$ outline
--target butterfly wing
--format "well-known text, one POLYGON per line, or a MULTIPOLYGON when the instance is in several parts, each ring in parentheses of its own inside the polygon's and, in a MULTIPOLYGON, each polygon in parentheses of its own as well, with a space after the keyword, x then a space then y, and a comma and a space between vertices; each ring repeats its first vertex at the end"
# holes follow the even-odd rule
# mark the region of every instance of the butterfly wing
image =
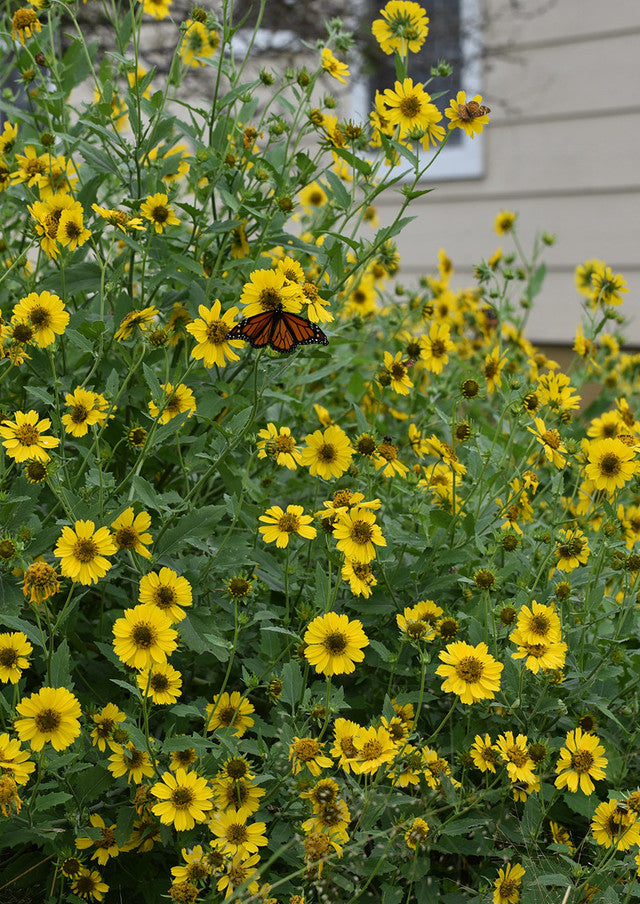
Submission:
POLYGON ((274 350, 283 353, 289 353, 300 345, 315 344, 328 345, 328 339, 324 332, 316 325, 305 318, 290 312, 286 312, 280 309, 263 312, 243 320, 229 331, 227 335, 227 340, 239 339, 249 342, 253 348, 263 348, 268 345, 274 350))
POLYGON ((277 320, 274 324, 273 333, 269 344, 275 350, 282 353, 291 352, 300 345, 317 344, 328 345, 328 338, 320 328, 305 318, 290 312, 280 311, 277 320))
POLYGON ((244 319, 230 330, 225 338, 229 340, 237 339, 249 342, 253 348, 262 348, 271 343, 273 330, 277 320, 277 311, 270 310, 244 319))

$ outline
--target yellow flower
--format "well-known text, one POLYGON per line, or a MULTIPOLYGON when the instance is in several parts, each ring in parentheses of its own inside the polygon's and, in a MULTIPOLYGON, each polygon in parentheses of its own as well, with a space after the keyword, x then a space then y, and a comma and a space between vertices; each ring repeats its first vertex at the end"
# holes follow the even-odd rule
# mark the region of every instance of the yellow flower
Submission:
POLYGON ((350 75, 348 66, 337 59, 332 53, 330 49, 325 47, 321 53, 321 61, 322 69, 326 71, 333 77, 343 84, 346 84, 346 80, 350 75))
POLYGON ((32 644, 28 640, 26 635, 22 632, 12 632, 10 633, 0 633, 0 682, 17 684, 21 677, 23 670, 29 667, 29 657, 33 650, 32 644))
POLYGON ((618 850, 625 850, 640 843, 640 826, 637 820, 637 814, 625 805, 619 803, 617 799, 601 802, 596 809, 591 824, 591 828, 594 838, 598 844, 607 848, 614 846, 618 850))
POLYGON ((118 856, 120 852, 120 848, 115 840, 115 835, 116 825, 106 826, 102 817, 98 814, 91 814, 89 819, 92 826, 100 830, 100 838, 95 838, 80 836, 76 838, 75 842, 77 849, 84 850, 95 846, 95 850, 92 854, 91 859, 97 859, 98 863, 103 866, 107 863, 110 858, 114 858, 118 856))
POLYGON ((55 569, 45 561, 37 560, 26 568, 23 579, 23 591, 25 598, 28 598, 29 602, 39 604, 52 596, 59 591, 60 587, 55 569))
POLYGON ((555 783, 556 787, 561 788, 567 787, 570 792, 577 793, 578 787, 586 795, 590 795, 596 789, 592 779, 599 780, 606 778, 606 768, 608 761, 604 755, 605 751, 596 735, 584 731, 579 727, 567 733, 565 745, 561 750, 556 765, 556 769, 558 773, 555 783))
POLYGON ((83 208, 77 201, 73 206, 62 211, 59 219, 56 237, 57 241, 63 246, 67 247, 72 251, 81 246, 91 237, 91 233, 83 224, 83 208))
POLYGON ((408 376, 407 366, 403 360, 403 356, 402 352, 397 352, 394 357, 391 353, 384 351, 384 366, 390 382, 389 384, 394 392, 403 395, 407 395, 414 384, 408 376))
POLYGON ((153 418, 158 418, 160 424, 165 424, 175 417, 186 412, 190 418, 196 410, 196 402, 192 390, 183 384, 174 387, 171 383, 161 384, 161 388, 165 394, 165 400, 159 403, 153 400, 148 403, 149 412, 153 418))
POLYGON ((119 749, 119 745, 113 740, 113 736, 120 723, 125 721, 127 715, 118 709, 116 705, 112 703, 107 703, 100 712, 92 714, 92 719, 95 725, 91 732, 91 737, 93 745, 98 747, 100 751, 104 752, 107 744, 113 752, 119 749))
POLYGON ((455 100, 451 100, 449 107, 445 110, 445 114, 450 120, 448 129, 461 128, 469 137, 474 138, 476 134, 480 134, 489 121, 488 108, 483 106, 481 95, 475 95, 472 100, 467 101, 465 91, 459 91, 455 100))
POLYGON ((266 428, 261 429, 258 433, 259 438, 257 445, 259 459, 274 458, 277 464, 290 470, 295 470, 302 462, 301 452, 288 426, 278 428, 272 423, 268 423, 266 428))
POLYGON ((180 851, 185 862, 186 866, 179 865, 171 868, 171 873, 175 881, 182 882, 193 882, 200 881, 207 878, 212 873, 212 868, 205 855, 201 845, 197 845, 191 849, 184 848, 180 851))
POLYGON ((578 529, 574 529, 566 530, 561 528, 558 531, 555 554, 557 558, 556 569, 569 573, 582 564, 586 564, 589 558, 590 552, 588 541, 582 531, 578 529))
POLYGON ((325 615, 317 617, 308 625, 304 637, 306 659, 314 666, 317 672, 329 676, 337 674, 348 674, 354 671, 355 667, 354 663, 363 661, 364 655, 362 648, 368 645, 369 641, 364 632, 360 620, 350 621, 346 615, 330 612, 325 615))
POLYGON ((33 750, 41 751, 45 743, 50 742, 57 751, 63 750, 72 744, 80 733, 80 721, 81 709, 78 701, 74 695, 64 687, 56 688, 44 687, 16 705, 16 709, 21 718, 15 720, 14 725, 21 741, 29 741, 33 750))
POLYGON ((612 305, 620 305, 623 301, 622 295, 628 293, 626 282, 620 274, 613 274, 611 268, 599 262, 595 267, 591 277, 591 284, 592 292, 591 296, 593 304, 612 305))
POLYGON ((155 773, 148 752, 137 749, 130 740, 125 745, 116 747, 114 752, 109 758, 108 770, 117 778, 127 775, 127 782, 141 783, 144 777, 150 777, 155 773))
POLYGON ((18 785, 27 784, 30 774, 36 769, 36 764, 29 759, 29 754, 21 748, 20 742, 16 739, 12 738, 5 732, 0 735, 0 775, 7 774, 11 776, 18 785))
POLYGON ((182 680, 181 673, 166 663, 156 663, 149 668, 143 669, 137 676, 136 680, 143 694, 148 697, 155 703, 161 705, 174 704, 181 695, 182 680))
POLYGON ((483 371, 487 384, 487 390, 488 394, 492 394, 497 386, 499 389, 502 385, 501 374, 507 360, 507 352, 501 354, 499 348, 495 347, 485 358, 483 371))
POLYGON ((205 778, 194 772, 187 772, 183 769, 178 769, 175 774, 165 771, 161 781, 154 784, 151 788, 151 793, 160 800, 150 808, 164 825, 173 825, 177 831, 185 831, 193 828, 196 823, 206 822, 206 812, 214 808, 211 798, 211 790, 205 778))
POLYGON ((266 826, 264 822, 258 822, 247 825, 248 816, 242 815, 234 809, 230 809, 225 812, 216 814, 208 823, 209 830, 218 838, 212 844, 216 850, 220 850, 223 854, 233 856, 238 855, 245 859, 250 855, 258 852, 259 847, 265 846, 268 842, 265 833, 266 826))
POLYGON ((151 16, 159 21, 166 19, 169 15, 172 0, 142 0, 143 8, 143 12, 151 16))
POLYGON ((125 315, 121 322, 119 327, 114 336, 117 341, 121 341, 130 337, 134 329, 138 327, 143 334, 149 325, 154 323, 155 319, 159 313, 158 309, 154 305, 149 307, 134 310, 125 315))
POLYGON ((366 564, 372 561, 376 556, 375 546, 386 546, 387 544, 380 527, 376 522, 374 513, 360 506, 356 506, 350 510, 339 515, 334 526, 333 533, 337 541, 337 548, 349 559, 358 563, 366 564))
POLYGON ((107 527, 101 527, 96 531, 94 521, 75 521, 74 528, 64 526, 53 554, 61 560, 61 574, 73 581, 86 585, 96 582, 103 577, 112 566, 106 556, 116 554, 117 548, 107 527))
POLYGON ((150 525, 151 521, 150 515, 144 511, 134 516, 134 508, 130 506, 112 522, 111 527, 114 531, 113 539, 118 549, 132 550, 146 558, 151 558, 151 554, 146 546, 152 542, 152 535, 146 532, 150 525))
MULTIPOLYGON (((157 193, 148 197, 141 206, 140 211, 141 215, 148 220, 154 225, 155 232, 159 234, 169 225, 177 225, 181 222, 175 215, 172 208, 168 204, 168 195, 163 193, 157 193)), ((145 0, 145 5, 150 2, 150 0, 145 0)))
POLYGON ((445 678, 441 686, 443 691, 457 694, 463 704, 471 704, 483 699, 492 699, 500 687, 500 681, 503 665, 495 660, 489 653, 485 643, 480 643, 474 647, 463 641, 457 641, 446 646, 446 650, 439 653, 439 657, 443 664, 438 666, 435 673, 445 678))
POLYGON ((475 735, 474 742, 470 750, 470 754, 475 766, 482 772, 496 772, 495 765, 498 755, 498 749, 493 745, 489 734, 485 734, 483 738, 481 735, 475 735))
POLYGON ((38 293, 33 292, 24 297, 15 305, 12 315, 12 324, 28 323, 33 331, 33 341, 41 348, 49 347, 55 340, 56 336, 64 333, 69 321, 69 315, 59 297, 47 291, 38 293))
POLYGON ((89 426, 97 424, 102 425, 106 421, 109 404, 102 394, 91 391, 78 386, 73 392, 65 394, 65 402, 70 411, 62 416, 61 420, 67 432, 76 437, 81 437, 87 435, 89 426))
POLYGON ((402 57, 406 57, 408 52, 418 52, 421 48, 428 33, 429 18, 426 16, 426 12, 418 3, 411 0, 389 0, 380 13, 383 18, 374 20, 372 24, 372 32, 384 53, 388 55, 398 51, 402 57))
POLYGON ((425 843, 430 828, 428 824, 422 819, 418 817, 414 819, 405 833, 404 837, 408 848, 415 851, 425 843))
POLYGON ((440 374, 449 360, 449 354, 455 350, 455 344, 450 338, 450 326, 446 323, 432 322, 428 333, 420 338, 420 358, 424 365, 426 370, 435 374, 440 374))
POLYGON ((551 462, 559 469, 565 468, 567 449, 562 441, 559 432, 555 429, 547 430, 543 418, 534 418, 535 428, 528 426, 527 430, 532 433, 540 444, 544 449, 546 458, 551 462))
POLYGON ((311 476, 319 476, 323 479, 327 480, 333 477, 339 477, 347 471, 351 463, 353 452, 350 441, 342 429, 337 425, 331 425, 323 431, 317 430, 305 437, 306 446, 302 451, 302 464, 309 466, 311 476))
POLYGON ((280 270, 266 269, 254 270, 250 275, 250 281, 244 285, 240 298, 240 303, 245 306, 243 313, 245 318, 269 311, 274 311, 280 308, 286 312, 299 313, 302 308, 303 295, 299 285, 288 281, 284 273, 280 270))
POLYGON ((517 628, 520 639, 514 642, 530 644, 545 644, 559 642, 561 638, 561 625, 559 616, 553 607, 538 603, 533 599, 530 606, 523 605, 518 613, 517 622, 517 628))
POLYGON ((319 209, 328 203, 328 197, 323 187, 317 181, 313 181, 299 192, 299 200, 304 210, 308 213, 315 209, 319 209))
POLYGON ((504 210, 497 214, 494 223, 494 230, 499 235, 504 235, 512 230, 518 214, 508 210, 504 210))
POLYGON ((525 871, 521 864, 507 864, 505 868, 499 870, 498 878, 494 881, 493 904, 515 904, 519 901, 520 895, 520 889, 525 871))
POLYGON ((239 308, 233 307, 221 315, 221 302, 216 299, 209 310, 205 305, 200 305, 198 310, 200 318, 193 321, 186 326, 187 331, 194 336, 198 344, 193 349, 190 356, 197 360, 202 360, 205 367, 210 368, 214 366, 222 367, 226 366, 227 361, 236 361, 240 359, 233 349, 242 347, 242 340, 227 340, 227 334, 233 326, 239 308))
POLYGON ((25 39, 32 37, 33 33, 41 31, 41 24, 34 10, 28 7, 18 9, 14 14, 12 20, 12 27, 11 34, 13 39, 19 38, 22 45, 25 46, 25 39))
POLYGON ((293 774, 296 775, 305 767, 309 770, 312 775, 316 777, 320 775, 322 769, 331 767, 333 764, 331 759, 324 754, 323 744, 311 737, 294 737, 289 749, 289 760, 293 760, 293 774))
POLYGON ((373 574, 370 565, 366 563, 360 563, 346 559, 341 571, 342 580, 349 582, 351 593, 355 596, 362 596, 367 600, 372 594, 372 588, 378 584, 377 580, 373 574))
POLYGON ((370 774, 377 771, 381 765, 391 762, 396 756, 398 749, 389 732, 383 725, 379 727, 359 728, 354 737, 353 741, 357 752, 356 757, 350 766, 355 774, 370 774))
POLYGON ((210 31, 205 24, 197 20, 187 19, 184 25, 184 35, 178 53, 185 65, 194 68, 204 66, 203 60, 213 56, 215 48, 210 41, 210 34, 217 34, 210 31))
POLYGON ((265 542, 270 543, 275 541, 278 548, 287 548, 291 534, 297 534, 306 539, 312 539, 316 537, 318 530, 310 525, 313 520, 312 516, 304 515, 302 506, 288 504, 286 512, 279 506, 271 506, 264 515, 259 516, 258 520, 265 523, 258 528, 265 542))
POLYGON ((256 711, 252 704, 236 690, 230 694, 226 692, 216 695, 212 703, 207 705, 206 710, 208 718, 207 731, 214 731, 227 728, 233 728, 232 735, 239 738, 243 736, 248 728, 254 724, 254 720, 250 715, 256 711))
POLYGON ((412 136, 428 130, 429 126, 441 119, 441 113, 434 104, 430 103, 432 97, 424 89, 422 83, 414 84, 412 78, 405 78, 402 82, 396 81, 393 89, 386 89, 383 96, 387 109, 386 117, 391 124, 399 127, 399 135, 401 139, 411 132, 412 136))
POLYGON ((4 420, 0 423, 0 435, 3 439, 3 445, 8 456, 19 462, 34 460, 45 462, 49 461, 50 457, 46 449, 56 448, 60 442, 58 438, 45 435, 51 426, 51 421, 47 418, 40 420, 36 410, 25 412, 16 411, 15 422, 4 420))
POLYGON ((139 593, 139 599, 140 603, 157 607, 172 623, 181 621, 185 616, 184 607, 192 606, 192 587, 188 580, 171 569, 164 567, 158 572, 152 572, 140 578, 139 593))
POLYGON ((124 664, 137 669, 149 668, 156 663, 163 663, 175 650, 178 644, 178 633, 172 628, 170 619, 154 605, 141 604, 124 611, 123 616, 116 620, 112 629, 114 637, 113 645, 115 653, 124 664))
POLYGON ((88 900, 102 901, 105 893, 109 890, 109 886, 102 880, 102 877, 97 870, 92 870, 82 867, 77 875, 73 880, 71 884, 71 890, 79 897, 88 900))
POLYGON ((374 466, 377 470, 383 469, 382 473, 384 477, 390 477, 397 475, 404 477, 408 472, 408 466, 399 460, 397 454, 397 446, 387 440, 379 444, 372 459, 374 466))
POLYGON ((626 445, 620 438, 607 438, 589 443, 587 451, 587 463, 585 471, 587 478, 592 481, 596 490, 604 490, 608 493, 612 494, 630 480, 637 471, 637 464, 634 460, 635 452, 633 447, 626 445))
POLYGON ((518 782, 522 784, 534 784, 537 778, 534 774, 535 763, 529 754, 528 737, 519 733, 515 739, 512 731, 508 731, 498 737, 496 741, 496 745, 501 759, 506 765, 508 774, 511 782, 518 782))

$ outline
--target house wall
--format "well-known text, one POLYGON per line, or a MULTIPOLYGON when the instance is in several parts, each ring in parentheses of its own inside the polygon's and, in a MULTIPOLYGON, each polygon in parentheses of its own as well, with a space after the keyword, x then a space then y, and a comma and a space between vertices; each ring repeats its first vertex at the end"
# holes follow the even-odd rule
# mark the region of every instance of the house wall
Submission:
MULTIPOLYGON (((640 144, 640 96, 638 92, 640 41, 640 1, 614 0, 604 8, 600 0, 524 0, 516 5, 504 0, 484 0, 482 98, 491 108, 490 124, 483 134, 484 175, 479 179, 436 182, 437 189, 412 206, 417 218, 400 237, 403 280, 408 283, 424 271, 425 262, 436 262, 438 249, 443 247, 454 261, 458 286, 471 280, 473 265, 501 245, 506 252, 513 247, 509 236, 499 237, 492 231, 495 214, 503 208, 518 211, 518 231, 525 251, 531 247, 535 232, 545 230, 556 235, 557 243, 543 252, 548 269, 546 284, 529 321, 529 334, 536 342, 572 344, 581 309, 574 285, 574 267, 586 259, 598 257, 626 278, 629 290, 622 311, 634 320, 627 332, 631 344, 640 346, 640 168, 637 161, 640 144)), ((396 201, 390 196, 379 203, 382 222, 389 221, 396 201)))

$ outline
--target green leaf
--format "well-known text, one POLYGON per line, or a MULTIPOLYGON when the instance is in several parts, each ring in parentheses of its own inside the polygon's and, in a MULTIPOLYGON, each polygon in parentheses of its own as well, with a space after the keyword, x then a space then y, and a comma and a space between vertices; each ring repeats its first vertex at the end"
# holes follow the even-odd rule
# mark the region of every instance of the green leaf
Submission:
POLYGON ((66 639, 64 639, 56 648, 51 658, 51 681, 53 687, 67 687, 71 683, 70 668, 70 653, 68 644, 66 639))
POLYGON ((281 698, 283 702, 289 705, 293 714, 300 699, 303 687, 303 678, 300 666, 297 662, 292 660, 285 663, 281 672, 281 678, 283 685, 283 689, 281 698))

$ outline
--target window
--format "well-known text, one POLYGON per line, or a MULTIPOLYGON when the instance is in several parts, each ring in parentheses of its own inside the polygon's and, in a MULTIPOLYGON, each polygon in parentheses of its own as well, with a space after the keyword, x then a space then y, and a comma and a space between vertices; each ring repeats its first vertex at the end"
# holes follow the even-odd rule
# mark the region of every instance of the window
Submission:
MULTIPOLYGON (((428 79, 431 67, 443 58, 454 68, 451 76, 434 80, 429 89, 433 93, 446 91, 442 97, 434 101, 442 112, 459 90, 465 90, 468 99, 481 92, 480 0, 431 0, 424 4, 430 20, 428 36, 420 52, 410 56, 409 74, 415 81, 428 79)), ((396 79, 393 55, 383 54, 370 32, 370 23, 377 17, 383 4, 378 0, 360 0, 363 41, 360 46, 361 62, 359 75, 353 79, 353 116, 365 120, 373 106, 376 90, 392 87, 396 79)), ((472 140, 466 140, 460 129, 455 129, 425 178, 431 180, 480 178, 484 173, 483 136, 479 135, 472 140)))

